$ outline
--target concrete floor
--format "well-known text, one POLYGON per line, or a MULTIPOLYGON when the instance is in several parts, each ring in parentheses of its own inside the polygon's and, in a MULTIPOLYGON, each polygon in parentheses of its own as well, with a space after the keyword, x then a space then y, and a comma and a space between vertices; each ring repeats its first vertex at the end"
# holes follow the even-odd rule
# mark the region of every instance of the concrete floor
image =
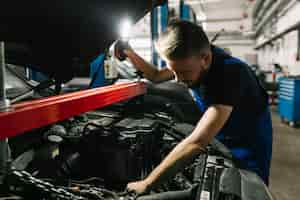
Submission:
POLYGON ((277 113, 273 107, 272 111, 273 129, 274 133, 273 138, 273 154, 271 166, 270 185, 270 189, 276 200, 300 200, 300 128, 292 128, 285 124, 281 123, 280 118, 277 113))

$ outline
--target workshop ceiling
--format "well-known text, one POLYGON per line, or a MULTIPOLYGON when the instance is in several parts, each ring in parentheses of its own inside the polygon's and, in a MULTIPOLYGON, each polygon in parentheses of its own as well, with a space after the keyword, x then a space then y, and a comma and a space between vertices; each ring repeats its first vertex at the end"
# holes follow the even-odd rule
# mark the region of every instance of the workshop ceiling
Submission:
POLYGON ((29 66, 43 72, 56 79, 63 82, 70 80, 74 75, 88 74, 89 67, 89 63, 101 53, 105 51, 113 41, 119 37, 120 21, 125 18, 130 17, 132 21, 136 21, 142 17, 154 6, 164 2, 164 0, 147 0, 143 1, 135 0, 116 0, 112 1, 98 0, 69 0, 39 1, 35 0, 21 1, 11 0, 1 4, 0 21, 0 40, 5 41, 6 61, 12 64, 23 65, 29 66))
POLYGON ((223 16, 225 19, 227 15, 223 15, 230 11, 232 14, 239 15, 245 12, 250 13, 255 3, 255 0, 185 0, 186 3, 191 5, 197 14, 204 12, 207 16, 209 18, 215 18, 215 16, 217 12, 219 16, 223 16))

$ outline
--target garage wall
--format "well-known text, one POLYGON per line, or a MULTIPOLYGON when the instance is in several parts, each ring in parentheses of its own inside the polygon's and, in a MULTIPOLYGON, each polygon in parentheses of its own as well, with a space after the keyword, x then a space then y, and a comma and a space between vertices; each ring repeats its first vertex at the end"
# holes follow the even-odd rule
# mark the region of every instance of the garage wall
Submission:
POLYGON ((244 17, 243 14, 246 11, 236 9, 234 10, 229 8, 221 11, 218 9, 212 9, 207 15, 207 19, 205 23, 206 32, 207 32, 210 39, 219 31, 224 30, 220 35, 220 37, 216 40, 214 44, 224 48, 230 49, 232 55, 237 57, 247 62, 252 65, 253 64, 257 64, 257 53, 258 52, 254 51, 255 42, 246 32, 251 32, 252 28, 252 18, 249 16, 244 17))
POLYGON ((218 30, 224 29, 227 31, 241 31, 250 30, 252 22, 251 17, 243 18, 243 12, 234 10, 227 10, 220 12, 220 10, 216 10, 215 12, 210 12, 208 16, 207 17, 207 31, 211 32, 214 31, 220 31, 218 30), (241 26, 243 26, 243 29, 240 29, 241 26))
MULTIPOLYGON (((265 45, 258 49, 258 62, 262 69, 266 71, 270 71, 274 70, 273 65, 275 62, 285 67, 290 75, 300 75, 299 48, 299 35, 298 30, 295 30, 283 35, 279 38, 266 45, 265 45)), ((277 16, 278 17, 275 22, 270 21, 265 27, 266 27, 260 34, 257 39, 256 43, 258 46, 270 38, 270 37, 283 32, 294 25, 300 22, 300 3, 297 1, 290 1, 290 3, 280 10, 277 16)))

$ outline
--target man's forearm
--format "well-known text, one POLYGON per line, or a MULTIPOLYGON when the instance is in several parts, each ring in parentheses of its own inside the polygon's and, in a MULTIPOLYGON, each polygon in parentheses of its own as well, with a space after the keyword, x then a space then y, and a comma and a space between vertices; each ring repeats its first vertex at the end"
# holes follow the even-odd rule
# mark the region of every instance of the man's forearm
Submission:
POLYGON ((193 158, 204 149, 213 138, 214 138, 224 125, 231 113, 233 108, 232 106, 218 105, 213 105, 208 108, 198 123, 196 127, 192 133, 184 140, 176 146, 162 162, 159 166, 154 169, 147 178, 141 181, 130 183, 127 185, 128 189, 142 193, 155 187, 172 176, 186 165, 193 158))
POLYGON ((137 54, 134 52, 132 51, 128 52, 128 50, 126 53, 128 56, 130 60, 133 64, 139 71, 143 72, 145 78, 146 78, 151 81, 156 82, 156 78, 159 71, 151 64, 146 61, 137 54))
POLYGON ((154 66, 146 61, 132 50, 126 50, 124 52, 135 67, 137 69, 142 72, 145 78, 153 82, 157 83, 173 79, 174 77, 174 75, 172 71, 167 68, 165 68, 161 70, 159 70, 154 66))
POLYGON ((145 180, 145 181, 149 187, 149 189, 153 188, 157 186, 164 181, 168 179, 174 175, 181 169, 189 162, 198 154, 204 149, 199 146, 199 145, 194 143, 190 143, 187 139, 185 139, 174 148, 169 154, 162 162, 159 166, 157 166, 145 180))

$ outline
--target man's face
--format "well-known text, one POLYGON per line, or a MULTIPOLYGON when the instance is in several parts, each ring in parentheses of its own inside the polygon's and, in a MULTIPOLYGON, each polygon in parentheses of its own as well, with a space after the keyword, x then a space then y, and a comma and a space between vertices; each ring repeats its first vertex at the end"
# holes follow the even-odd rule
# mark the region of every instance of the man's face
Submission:
POLYGON ((175 80, 178 82, 184 83, 186 86, 191 87, 198 85, 202 81, 208 70, 211 62, 211 58, 209 54, 207 55, 201 55, 188 57, 188 58, 173 60, 166 59, 167 65, 169 69, 173 72, 175 76, 175 80))

